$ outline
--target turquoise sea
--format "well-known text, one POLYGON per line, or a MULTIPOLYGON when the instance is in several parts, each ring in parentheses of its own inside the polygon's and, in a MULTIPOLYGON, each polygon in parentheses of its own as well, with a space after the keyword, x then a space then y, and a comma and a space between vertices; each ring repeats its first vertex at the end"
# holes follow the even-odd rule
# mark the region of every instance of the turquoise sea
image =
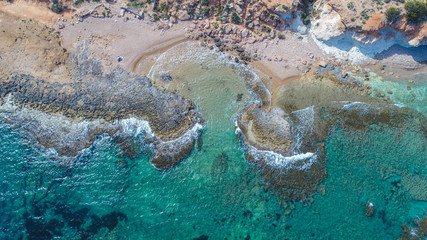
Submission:
MULTIPOLYGON (((367 132, 361 132, 338 126, 332 129, 325 144, 327 177, 319 186, 311 206, 296 202, 285 208, 275 195, 266 189, 267 184, 258 169, 245 159, 245 148, 235 134, 235 120, 238 113, 251 101, 257 101, 247 88, 237 69, 220 57, 194 52, 188 53, 185 65, 179 59, 165 54, 154 67, 150 76, 155 83, 158 69, 168 72, 180 86, 165 86, 193 100, 205 121, 201 148, 196 147, 191 154, 178 165, 167 171, 157 170, 150 162, 150 146, 140 142, 141 152, 137 158, 128 159, 118 145, 106 134, 97 136, 96 142, 69 165, 60 164, 50 149, 40 148, 20 126, 12 126, 0 121, 0 239, 399 239, 403 223, 414 227, 413 220, 425 217, 427 212, 427 143, 425 134, 411 125, 401 129, 374 123, 367 132), (374 204, 375 213, 370 218, 365 214, 367 201, 374 204), (243 94, 242 100, 237 101, 237 94, 243 94)), ((427 116, 425 86, 423 91, 418 89, 414 100, 409 104, 397 97, 393 101, 410 107, 427 116)), ((396 96, 399 91, 397 86, 394 90, 396 96)))

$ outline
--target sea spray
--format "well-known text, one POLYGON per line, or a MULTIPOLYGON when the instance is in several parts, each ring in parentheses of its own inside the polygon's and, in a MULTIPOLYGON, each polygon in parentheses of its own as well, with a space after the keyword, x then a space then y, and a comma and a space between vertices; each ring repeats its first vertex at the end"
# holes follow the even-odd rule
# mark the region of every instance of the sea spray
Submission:
POLYGON ((292 112, 293 114, 297 119, 291 127, 293 131, 295 142, 295 151, 294 149, 295 154, 299 154, 300 152, 300 148, 302 144, 304 138, 306 138, 312 133, 312 129, 314 126, 314 106, 311 106, 304 109, 292 112))
POLYGON ((243 142, 247 153, 251 158, 257 162, 261 161, 267 164, 272 167, 280 169, 281 173, 286 173, 286 169, 290 169, 305 170, 310 168, 312 164, 316 162, 317 158, 316 154, 311 152, 301 153, 296 153, 291 156, 284 156, 280 154, 273 151, 265 150, 260 150, 253 146, 249 145, 246 139, 238 125, 236 120, 235 125, 235 132, 236 136, 240 138, 243 142))
POLYGON ((252 146, 248 146, 247 150, 250 155, 257 161, 265 161, 269 166, 278 168, 284 173, 286 173, 286 169, 290 169, 305 170, 310 168, 314 162, 316 162, 317 158, 316 154, 311 152, 304 153, 286 157, 272 151, 259 150, 252 146))
MULTIPOLYGON (((24 107, 17 104, 12 101, 9 95, 0 107, 0 116, 3 121, 11 124, 23 129, 25 133, 38 142, 39 146, 49 157, 58 159, 58 161, 64 164, 68 164, 76 160, 81 156, 89 154, 92 147, 100 141, 117 141, 125 144, 120 144, 126 151, 128 147, 136 143, 137 149, 128 149, 132 151, 139 151, 146 146, 151 145, 147 139, 156 138, 155 147, 149 147, 156 158, 159 154, 159 151, 167 151, 170 156, 181 155, 184 148, 190 144, 195 140, 203 126, 199 123, 194 124, 194 126, 179 137, 169 141, 165 141, 155 136, 148 122, 134 117, 111 121, 107 121, 99 119, 93 121, 77 119, 71 119, 59 114, 53 115, 45 113, 41 111, 24 107)), ((128 156, 136 156, 129 152, 128 156)))
POLYGON ((185 134, 178 138, 170 141, 163 141, 159 140, 155 141, 155 146, 154 155, 155 155, 151 161, 154 166, 162 170, 169 169, 173 166, 177 164, 192 151, 195 141, 200 136, 200 130, 204 127, 200 124, 196 122, 192 129, 188 130, 185 134))

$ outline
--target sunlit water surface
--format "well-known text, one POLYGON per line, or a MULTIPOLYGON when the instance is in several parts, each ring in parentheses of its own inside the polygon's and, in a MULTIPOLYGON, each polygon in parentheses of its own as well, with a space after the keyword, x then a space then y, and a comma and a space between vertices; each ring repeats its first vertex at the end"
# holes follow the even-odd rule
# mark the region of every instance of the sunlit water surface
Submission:
MULTIPOLYGON (((0 239, 13 239, 25 237, 29 239, 183 239, 279 239, 396 239, 400 236, 402 223, 412 224, 413 219, 421 218, 427 209, 427 157, 425 136, 411 128, 398 131, 390 127, 374 126, 366 134, 338 128, 333 129, 326 143, 327 172, 328 176, 321 185, 312 205, 307 207, 298 202, 290 213, 281 208, 276 196, 265 190, 263 179, 256 167, 244 160, 245 149, 235 135, 235 118, 248 102, 255 100, 246 87, 238 72, 243 70, 229 62, 222 56, 193 45, 177 48, 180 57, 166 53, 153 68, 150 74, 154 81, 165 88, 175 90, 194 101, 205 121, 202 148, 196 148, 182 163, 168 171, 159 171, 150 164, 148 146, 136 159, 128 159, 108 135, 98 136, 96 143, 68 167, 60 166, 48 150, 41 149, 21 130, 0 122, 0 239), (365 213, 367 200, 375 205, 375 214, 369 218, 365 213), (173 83, 162 83, 160 69, 170 75, 173 83), (242 100, 238 101, 238 94, 243 94, 242 100), (179 63, 179 59, 186 59, 185 63, 179 63)), ((423 111, 425 106, 410 106, 423 111)))

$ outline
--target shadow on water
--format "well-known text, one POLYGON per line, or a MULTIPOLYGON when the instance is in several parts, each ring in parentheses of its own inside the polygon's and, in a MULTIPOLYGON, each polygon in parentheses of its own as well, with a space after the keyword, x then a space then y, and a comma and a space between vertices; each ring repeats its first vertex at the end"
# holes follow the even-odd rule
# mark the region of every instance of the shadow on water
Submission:
POLYGON ((378 60, 383 60, 387 58, 391 57, 395 55, 406 55, 410 56, 416 61, 422 64, 426 64, 427 62, 427 46, 423 45, 424 46, 414 47, 404 47, 400 45, 396 44, 385 50, 383 51, 377 54, 376 54, 374 58, 378 60))
POLYGON ((380 36, 377 40, 369 36, 360 41, 355 39, 358 37, 358 33, 348 31, 343 34, 325 41, 320 42, 330 47, 336 48, 342 51, 348 52, 355 48, 364 55, 379 60, 392 56, 396 54, 403 55, 408 55, 412 57, 414 61, 422 64, 427 61, 427 46, 424 45, 416 47, 412 47, 407 43, 407 39, 400 33, 390 28, 387 28, 379 31, 380 36), (390 36, 394 36, 391 39, 390 36), (366 40, 366 43, 362 42, 366 40))
POLYGON ((31 205, 33 213, 25 212, 23 215, 25 223, 25 227, 28 239, 52 239, 58 236, 63 236, 62 230, 65 226, 75 231, 79 239, 88 239, 98 233, 103 228, 107 228, 110 232, 118 225, 120 221, 127 221, 127 216, 123 213, 114 211, 110 213, 100 216, 91 213, 90 209, 86 207, 81 208, 75 211, 65 204, 48 202, 44 203, 31 205), (55 215, 49 221, 46 215, 47 215, 52 208, 55 215))

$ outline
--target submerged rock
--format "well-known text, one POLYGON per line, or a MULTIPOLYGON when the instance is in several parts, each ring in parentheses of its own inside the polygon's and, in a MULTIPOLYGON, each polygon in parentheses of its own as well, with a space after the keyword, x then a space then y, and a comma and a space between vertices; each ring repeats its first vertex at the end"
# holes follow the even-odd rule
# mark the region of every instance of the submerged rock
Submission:
MULTIPOLYGON (((190 133, 192 140, 186 140, 181 143, 186 146, 180 147, 181 141, 175 141, 186 136, 195 126, 199 127, 202 120, 194 110, 195 106, 191 101, 169 92, 161 90, 152 85, 147 77, 128 72, 118 66, 109 73, 104 73, 100 63, 88 57, 87 44, 83 44, 77 48, 81 51, 70 56, 69 61, 70 75, 73 79, 67 83, 37 78, 31 75, 11 72, 9 77, 5 79, 0 79, 0 94, 2 102, 9 102, 3 107, 5 121, 22 125, 43 147, 55 149, 60 156, 76 157, 80 151, 90 146, 95 140, 95 136, 106 132, 112 137, 116 132, 115 140, 124 150, 128 157, 136 157, 139 151, 137 146, 138 142, 133 134, 121 135, 124 126, 121 121, 127 119, 133 119, 146 120, 148 124, 144 131, 148 128, 157 138, 155 144, 155 165, 162 169, 169 168, 177 163, 192 150, 192 142, 198 135, 190 133), (173 146, 173 151, 166 146, 173 146), (24 108, 25 112, 18 112, 24 108), (53 120, 55 124, 48 122, 53 120)), ((134 124, 135 129, 141 127, 134 124)), ((129 133, 134 132, 131 128, 129 133)))
POLYGON ((223 151, 222 153, 216 156, 212 163, 211 172, 214 178, 215 177, 221 176, 225 174, 228 169, 228 164, 229 158, 227 154, 223 151))
POLYGON ((286 114, 279 109, 273 109, 269 113, 255 105, 251 105, 240 114, 237 121, 238 127, 240 128, 243 140, 247 147, 247 152, 246 156, 247 160, 256 164, 261 171, 264 178, 270 185, 272 191, 277 193, 279 199, 286 201, 294 201, 298 200, 307 201, 310 199, 310 194, 314 191, 316 186, 322 181, 326 174, 323 158, 323 144, 320 148, 315 144, 303 150, 307 152, 296 151, 296 147, 300 147, 301 143, 296 141, 286 114))
MULTIPOLYGON (((257 166, 268 184, 267 188, 277 195, 279 199, 286 201, 301 201, 306 204, 310 204, 317 187, 326 176, 325 142, 331 130, 339 127, 353 131, 367 131, 376 130, 376 126, 390 126, 399 131, 404 131, 409 127, 422 132, 427 136, 426 132, 427 120, 423 115, 408 108, 385 103, 362 94, 356 89, 348 86, 353 86, 353 83, 338 83, 330 81, 338 86, 344 86, 346 90, 334 91, 335 95, 324 98, 325 89, 316 85, 311 82, 307 83, 311 87, 295 86, 294 92, 289 84, 290 90, 286 90, 287 97, 280 100, 281 109, 273 108, 269 112, 258 105, 252 105, 243 110, 237 118, 237 126, 242 139, 247 148, 246 159, 257 166), (342 101, 348 93, 355 94, 353 101, 342 101), (300 102, 298 98, 306 98, 307 102, 300 102)), ((373 214, 373 209, 369 208, 367 214, 373 214)), ((318 83, 319 84, 326 85, 326 80, 318 83)))
POLYGON ((414 221, 414 222, 417 227, 411 228, 413 227, 409 227, 405 224, 402 224, 403 232, 400 239, 398 240, 420 240, 425 239, 425 238, 427 235, 427 217, 423 218, 425 219, 417 220, 414 221))
POLYGON ((374 210, 374 206, 373 203, 368 201, 366 204, 366 215, 369 217, 373 216, 374 212, 375 208, 374 210))

